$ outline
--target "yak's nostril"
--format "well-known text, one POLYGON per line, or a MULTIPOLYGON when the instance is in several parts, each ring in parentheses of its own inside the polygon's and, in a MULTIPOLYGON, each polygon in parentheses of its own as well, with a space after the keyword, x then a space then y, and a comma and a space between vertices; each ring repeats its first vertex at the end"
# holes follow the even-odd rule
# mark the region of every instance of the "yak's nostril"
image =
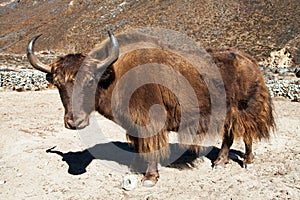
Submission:
POLYGON ((65 123, 65 127, 69 129, 81 129, 87 126, 88 125, 88 121, 87 121, 83 119, 79 119, 74 122, 74 120, 66 120, 65 123))
POLYGON ((85 128, 88 124, 88 120, 83 119, 81 120, 77 120, 76 123, 76 128, 79 129, 85 128))
POLYGON ((66 128, 71 129, 76 129, 76 125, 73 120, 66 120, 65 125, 66 128))

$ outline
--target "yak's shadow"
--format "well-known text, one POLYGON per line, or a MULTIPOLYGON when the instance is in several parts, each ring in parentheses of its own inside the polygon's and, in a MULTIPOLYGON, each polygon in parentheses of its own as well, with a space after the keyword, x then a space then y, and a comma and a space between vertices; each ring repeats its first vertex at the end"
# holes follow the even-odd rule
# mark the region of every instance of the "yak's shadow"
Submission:
MULTIPOLYGON (((53 148, 46 150, 47 153, 54 153, 61 156, 63 161, 67 163, 69 167, 68 172, 73 175, 79 175, 85 173, 88 166, 94 159, 104 160, 117 162, 118 164, 128 166, 132 170, 137 172, 144 173, 146 169, 146 164, 145 160, 140 157, 128 143, 122 142, 110 142, 108 143, 104 143, 98 144, 92 147, 82 151, 74 152, 70 152, 64 153, 53 148)), ((200 156, 204 156, 210 160, 213 167, 213 162, 215 161, 220 150, 219 148, 213 146, 207 147, 203 147, 199 155, 187 150, 183 149, 177 144, 170 144, 170 149, 171 153, 169 159, 161 161, 161 165, 166 166, 178 168, 190 168, 190 166, 193 166, 194 161, 200 156)), ((230 150, 229 156, 233 161, 237 163, 241 166, 243 166, 242 160, 239 158, 243 157, 243 152, 236 150, 230 150)))
POLYGON ((92 147, 82 151, 74 152, 70 152, 64 153, 55 149, 54 147, 45 151, 48 153, 53 153, 57 154, 61 156, 63 161, 67 163, 69 167, 68 172, 74 175, 79 175, 85 173, 88 165, 95 159, 114 161, 122 165, 130 166, 133 158, 134 158, 134 152, 133 148, 126 143, 120 142, 111 142, 98 144, 92 147))

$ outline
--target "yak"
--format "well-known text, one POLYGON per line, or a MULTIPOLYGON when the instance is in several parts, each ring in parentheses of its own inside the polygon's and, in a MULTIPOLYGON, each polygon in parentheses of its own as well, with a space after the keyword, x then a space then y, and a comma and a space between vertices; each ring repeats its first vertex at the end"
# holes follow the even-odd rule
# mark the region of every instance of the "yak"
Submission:
MULTIPOLYGON (((92 56, 79 53, 60 57, 49 65, 42 63, 34 53, 34 43, 40 35, 31 39, 27 48, 27 56, 30 63, 34 68, 46 73, 47 80, 58 88, 62 103, 65 109, 64 120, 65 127, 69 129, 82 129, 89 125, 89 116, 94 111, 115 122, 126 130, 126 137, 136 152, 144 156, 148 163, 146 172, 142 181, 144 186, 152 186, 156 184, 159 178, 158 165, 161 159, 169 156, 169 131, 180 132, 179 143, 183 143, 191 138, 195 145, 190 145, 191 149, 197 151, 212 122, 211 115, 212 103, 210 97, 210 93, 203 75, 193 68, 191 64, 181 56, 167 49, 155 47, 151 48, 141 48, 121 54, 117 37, 109 32, 108 48, 98 48, 92 56), (185 77, 195 92, 197 104, 197 110, 191 104, 189 100, 185 101, 187 105, 183 105, 172 91, 163 85, 152 83, 145 84, 137 89, 131 94, 129 102, 129 112, 123 109, 121 103, 123 98, 128 98, 126 92, 118 91, 114 93, 115 87, 125 74, 136 67, 148 63, 155 63, 169 67, 185 77), (164 109, 159 113, 165 116, 165 122, 162 126, 160 120, 155 121, 155 115, 151 118, 149 109, 154 105, 159 105, 164 109), (136 128, 136 124, 140 126, 147 126, 153 118, 154 129, 157 123, 161 125, 153 134, 150 130, 136 128), (181 120, 183 107, 187 108, 188 118, 183 124, 181 120), (76 114, 74 110, 74 99, 72 95, 77 92, 78 94, 76 101, 76 114), (198 110, 200 118, 195 123, 194 116, 198 110), (113 96, 117 97, 115 105, 111 100, 113 96)), ((273 113, 273 104, 262 74, 256 60, 244 52, 230 48, 224 49, 205 49, 218 69, 225 87, 226 97, 226 109, 225 116, 216 134, 221 135, 222 143, 217 159, 213 162, 214 166, 225 166, 228 162, 229 151, 234 140, 241 138, 245 144, 245 150, 243 163, 245 167, 253 162, 252 143, 257 140, 268 139, 271 131, 275 128, 273 113)), ((175 82, 176 78, 162 70, 161 72, 146 74, 154 80, 159 75, 163 76, 166 82, 175 82)), ((133 81, 138 78, 141 74, 137 73, 129 77, 133 81)))

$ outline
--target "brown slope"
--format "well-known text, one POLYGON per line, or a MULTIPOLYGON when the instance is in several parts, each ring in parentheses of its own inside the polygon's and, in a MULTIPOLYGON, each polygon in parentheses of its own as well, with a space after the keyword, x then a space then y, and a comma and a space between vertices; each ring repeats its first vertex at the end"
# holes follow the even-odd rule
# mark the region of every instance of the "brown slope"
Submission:
POLYGON ((221 47, 232 46, 247 51, 259 59, 266 57, 271 51, 288 45, 297 55, 299 42, 300 26, 300 5, 299 0, 263 0, 222 0, 218 1, 210 0, 157 0, 153 1, 139 0, 90 1, 80 0, 66 1, 58 0, 40 1, 22 0, 0 8, 0 15, 0 50, 9 53, 24 53, 28 40, 37 33, 45 34, 38 43, 37 49, 53 49, 65 52, 73 52, 77 51, 88 52, 92 47, 106 36, 105 29, 112 29, 116 33, 133 28, 149 26, 168 28, 186 33, 198 41, 204 46, 221 47))

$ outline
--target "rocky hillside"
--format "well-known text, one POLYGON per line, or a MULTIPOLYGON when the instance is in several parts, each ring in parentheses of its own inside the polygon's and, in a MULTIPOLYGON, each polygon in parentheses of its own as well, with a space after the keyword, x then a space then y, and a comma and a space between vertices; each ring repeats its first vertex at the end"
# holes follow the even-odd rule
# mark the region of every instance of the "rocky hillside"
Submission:
POLYGON ((110 29, 117 33, 129 29, 148 26, 168 28, 186 33, 198 41, 205 47, 235 47, 250 53, 259 60, 268 57, 271 51, 280 49, 284 47, 288 48, 297 64, 300 64, 300 4, 299 0, 222 0, 218 1, 212 0, 155 0, 151 1, 143 0, 70 0, 4 0, 0 5, 0 51, 7 53, 24 53, 28 40, 38 33, 44 33, 38 44, 39 50, 51 49, 66 53, 75 52, 88 52, 95 44, 100 42, 106 35, 105 30, 110 29))
POLYGON ((46 61, 52 60, 59 54, 79 52, 87 53, 98 43, 107 37, 106 29, 113 30, 115 34, 131 29, 151 26, 171 29, 185 33, 196 40, 204 47, 234 47, 249 53, 257 59, 265 73, 266 81, 272 96, 284 96, 298 101, 300 97, 300 0, 195 0, 155 0, 151 1, 143 0, 71 0, 67 1, 59 0, 5 0, 0 3, 0 90, 37 90, 48 87, 43 74, 32 69, 27 62, 25 54, 27 43, 31 38, 39 33, 44 34, 37 43, 36 50, 40 52, 39 57, 46 61))

